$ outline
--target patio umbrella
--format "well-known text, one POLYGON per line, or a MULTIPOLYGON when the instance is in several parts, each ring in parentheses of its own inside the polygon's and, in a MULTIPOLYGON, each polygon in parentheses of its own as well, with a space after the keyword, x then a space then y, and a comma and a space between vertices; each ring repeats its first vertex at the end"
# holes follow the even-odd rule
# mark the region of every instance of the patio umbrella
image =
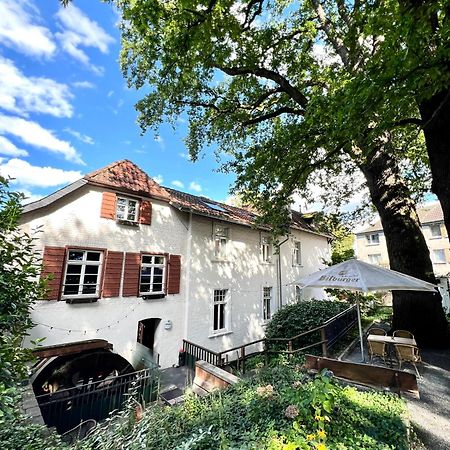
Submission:
MULTIPOLYGON (((433 284, 402 273, 370 264, 355 259, 354 258, 313 273, 306 277, 302 278, 295 283, 302 287, 331 288, 364 292, 375 291, 379 291, 406 290, 436 292, 437 287, 433 284)), ((362 359, 364 360, 363 340, 359 300, 357 306, 358 321, 362 359)))

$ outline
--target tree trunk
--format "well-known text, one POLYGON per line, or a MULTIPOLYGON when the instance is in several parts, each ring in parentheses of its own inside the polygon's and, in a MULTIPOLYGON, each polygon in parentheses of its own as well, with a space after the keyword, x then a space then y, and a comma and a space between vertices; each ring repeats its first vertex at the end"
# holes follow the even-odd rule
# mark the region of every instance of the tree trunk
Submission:
MULTIPOLYGON (((434 283, 435 279, 427 245, 422 233, 415 207, 393 155, 376 148, 359 167, 365 176, 372 200, 379 214, 386 240, 391 269, 434 283)), ((449 336, 448 325, 442 306, 442 299, 439 293, 400 291, 393 291, 393 329, 404 329, 412 332, 420 345, 430 345, 437 346, 447 341, 449 336)))
POLYGON ((423 130, 424 132, 432 176, 432 192, 436 194, 440 202, 443 212, 445 225, 447 230, 448 238, 450 241, 450 89, 438 93, 429 99, 422 101, 419 105, 420 112, 424 126, 423 130))

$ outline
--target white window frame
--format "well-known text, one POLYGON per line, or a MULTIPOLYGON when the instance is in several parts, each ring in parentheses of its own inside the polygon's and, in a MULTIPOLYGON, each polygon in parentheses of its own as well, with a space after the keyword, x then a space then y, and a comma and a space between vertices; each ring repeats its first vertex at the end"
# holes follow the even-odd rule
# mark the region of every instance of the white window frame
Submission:
POLYGON ((303 300, 303 294, 302 287, 299 285, 294 285, 294 296, 295 302, 298 302, 303 300))
POLYGON ((140 203, 138 199, 127 197, 121 196, 117 196, 116 203, 116 219, 120 221, 130 222, 134 223, 138 223, 139 215, 140 203), (124 217, 119 217, 119 201, 125 201, 125 207, 123 213, 124 217), (129 219, 130 202, 135 202, 135 210, 134 217, 129 219))
POLYGON ((167 263, 167 259, 165 255, 157 254, 145 253, 141 255, 141 260, 139 282, 139 295, 144 297, 148 296, 159 295, 166 295, 166 281, 167 263), (143 285, 149 286, 152 290, 154 284, 160 284, 154 282, 155 273, 155 269, 162 269, 162 289, 158 291, 151 290, 147 291, 142 291, 141 289, 143 285), (143 275, 143 269, 150 269, 150 282, 142 283, 142 276, 149 276, 147 275, 143 275), (151 258, 151 262, 144 262, 144 258, 151 258), (155 258, 161 258, 163 262, 155 262, 155 258))
POLYGON ((433 263, 436 264, 446 264, 447 262, 446 254, 445 249, 433 249, 433 263), (435 257, 438 253, 438 251, 440 255, 443 255, 443 259, 435 257))
POLYGON ((272 305, 273 291, 273 287, 271 286, 263 286, 262 291, 262 314, 263 322, 267 322, 271 320, 272 316, 272 305))
POLYGON ((213 293, 212 308, 212 324, 211 329, 213 335, 220 334, 228 332, 229 322, 229 289, 225 288, 218 289, 214 289, 213 293), (220 323, 220 314, 224 315, 223 316, 223 328, 216 328, 216 321, 218 326, 220 323), (216 319, 216 311, 218 311, 217 322, 216 319), (223 306, 223 308, 220 307, 223 306))
POLYGON ((437 239, 442 238, 442 234, 441 225, 439 224, 430 224, 429 227, 430 233, 430 237, 433 239, 437 239), (432 231, 434 230, 438 230, 438 234, 436 234, 432 231))
POLYGON ((222 225, 215 224, 214 227, 213 239, 214 251, 214 258, 217 260, 226 260, 228 256, 229 250, 230 232, 230 228, 222 225))
POLYGON ((271 263, 273 254, 271 237, 267 235, 262 235, 261 238, 261 245, 260 243, 261 251, 261 258, 263 263, 271 263))
POLYGON ((380 243, 380 234, 378 233, 369 233, 371 234, 366 234, 366 239, 367 245, 379 245, 380 243), (376 239, 373 238, 376 236, 376 239))
POLYGON ((370 264, 377 265, 381 265, 382 259, 381 260, 382 256, 381 253, 376 253, 378 254, 368 254, 368 261, 370 264), (373 259, 377 260, 374 263, 373 259), (378 258, 375 258, 376 257, 378 258))
POLYGON ((293 241, 292 260, 292 265, 295 266, 302 266, 302 245, 300 240, 297 239, 293 241))
POLYGON ((61 298, 63 299, 78 298, 98 298, 100 295, 100 287, 102 279, 103 251, 99 250, 93 250, 84 248, 80 249, 76 248, 69 248, 66 253, 64 275, 61 298), (94 293, 83 293, 83 286, 87 285, 91 285, 91 283, 85 283, 85 277, 95 275, 86 273, 86 266, 94 266, 98 267, 96 275, 97 279, 95 284, 96 288, 94 293), (78 285, 78 292, 73 294, 64 294, 65 287, 70 285, 78 285), (70 260, 69 257, 71 252, 83 252, 83 260, 70 260), (80 276, 80 281, 76 284, 71 284, 67 283, 67 277, 71 275, 80 276), (80 274, 74 273, 68 273, 69 266, 81 266, 80 274), (99 260, 97 261, 87 260, 88 253, 99 254, 99 260))

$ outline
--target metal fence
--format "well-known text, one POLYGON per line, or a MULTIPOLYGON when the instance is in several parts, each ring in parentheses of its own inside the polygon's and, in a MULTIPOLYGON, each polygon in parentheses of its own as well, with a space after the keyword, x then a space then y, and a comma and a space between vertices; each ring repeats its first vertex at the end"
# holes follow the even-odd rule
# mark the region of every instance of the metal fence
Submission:
POLYGON ((310 349, 319 348, 323 356, 327 356, 329 349, 348 333, 351 328, 357 324, 357 309, 355 304, 315 328, 289 338, 264 338, 229 349, 220 352, 216 352, 189 341, 183 339, 184 360, 182 364, 194 368, 196 360, 203 360, 220 367, 233 362, 241 372, 245 372, 245 360, 258 354, 284 354, 291 355, 303 352, 310 349))
POLYGON ((44 421, 48 427, 55 427, 58 432, 62 433, 73 428, 85 420, 92 419, 99 421, 108 417, 112 411, 121 409, 131 396, 141 403, 156 400, 159 388, 159 371, 151 368, 94 382, 63 390, 59 390, 51 394, 45 394, 36 397, 44 421))

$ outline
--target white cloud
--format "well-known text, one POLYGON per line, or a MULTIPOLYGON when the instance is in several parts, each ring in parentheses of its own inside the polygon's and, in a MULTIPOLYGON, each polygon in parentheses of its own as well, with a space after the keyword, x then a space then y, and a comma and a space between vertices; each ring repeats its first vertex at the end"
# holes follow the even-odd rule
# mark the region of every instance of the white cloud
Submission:
POLYGON ((162 175, 160 174, 157 175, 152 177, 153 180, 159 184, 162 184, 164 180, 162 175))
POLYGON ((172 185, 179 188, 184 188, 184 184, 180 181, 179 180, 175 180, 171 182, 171 186, 172 185))
POLYGON ((28 156, 28 152, 26 150, 20 149, 14 144, 9 140, 3 136, 0 135, 0 154, 11 156, 19 156, 24 157, 28 156))
POLYGON ((114 91, 113 90, 109 90, 111 91, 108 91, 107 96, 109 99, 113 94, 114 96, 114 91))
POLYGON ((75 81, 77 82, 73 82, 72 85, 77 88, 86 89, 91 89, 95 88, 95 84, 92 83, 88 81, 75 81))
POLYGON ((0 165, 0 174, 5 177, 10 177, 15 179, 12 183, 24 186, 51 187, 71 183, 83 177, 82 173, 78 171, 66 171, 58 168, 48 167, 33 166, 25 160, 14 158, 9 160, 5 163, 0 165))
POLYGON ((180 154, 179 152, 179 155, 180 157, 189 161, 191 159, 189 154, 181 152, 180 154))
POLYGON ((71 117, 73 113, 73 108, 69 101, 73 97, 67 85, 60 83, 48 78, 38 77, 27 77, 15 66, 13 61, 0 56, 0 104, 3 109, 25 116, 30 112, 49 114, 58 117, 71 117))
POLYGON ((81 133, 77 131, 70 128, 64 128, 64 131, 78 139, 80 141, 86 144, 92 145, 95 143, 94 142, 93 138, 87 135, 81 133))
POLYGON ((105 32, 106 31, 82 12, 82 11, 72 4, 65 8, 60 8, 56 15, 60 22, 62 31, 57 33, 56 36, 59 40, 64 50, 73 57, 87 66, 97 74, 101 74, 103 69, 90 63, 89 55, 80 47, 91 47, 96 48, 105 54, 108 53, 109 45, 114 42, 114 38, 105 32))
POLYGON ((9 134, 15 136, 27 144, 40 148, 46 149, 54 153, 63 155, 66 160, 79 164, 85 164, 76 150, 69 142, 58 139, 53 132, 42 127, 38 123, 17 117, 7 116, 0 113, 0 135, 9 134))
POLYGON ((27 55, 49 57, 55 53, 56 47, 51 33, 49 29, 37 23, 41 17, 38 9, 28 1, 22 0, 5 0, 0 2, 0 41, 3 45, 7 46, 27 55))
POLYGON ((25 195, 25 197, 22 201, 22 204, 26 204, 34 202, 44 197, 44 195, 40 194, 35 194, 30 191, 30 190, 22 188, 18 189, 18 191, 25 195))
POLYGON ((189 189, 196 192, 201 192, 202 190, 202 188, 200 184, 196 182, 192 181, 189 185, 189 189))

